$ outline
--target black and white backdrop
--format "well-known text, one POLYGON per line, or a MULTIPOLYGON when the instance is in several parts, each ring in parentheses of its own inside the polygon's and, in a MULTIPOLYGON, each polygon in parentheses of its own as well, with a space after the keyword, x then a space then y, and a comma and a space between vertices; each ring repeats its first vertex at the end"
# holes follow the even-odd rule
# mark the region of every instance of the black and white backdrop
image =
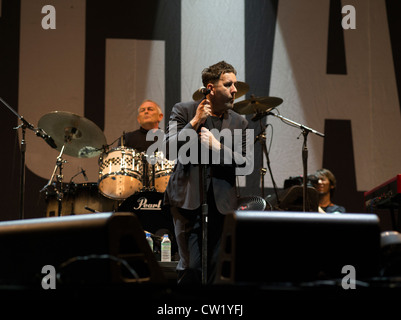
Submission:
MULTIPOLYGON (((238 72, 237 79, 250 85, 249 93, 237 100, 248 99, 252 94, 258 97, 273 96, 282 98, 283 102, 277 109, 281 115, 325 134, 325 138, 308 134, 308 173, 324 167, 333 171, 339 183, 334 201, 346 207, 348 212, 364 212, 363 193, 400 173, 401 142, 400 117, 401 67, 400 25, 401 5, 397 0, 158 0, 141 1, 69 0, 0 0, 0 97, 29 122, 36 125, 42 116, 53 111, 68 111, 85 117, 94 122, 104 133, 109 144, 126 131, 137 129, 136 108, 143 99, 153 99, 163 107, 166 121, 160 126, 165 129, 173 104, 192 99, 192 95, 201 85, 201 69, 223 59, 235 66, 238 72), (355 29, 342 29, 342 10, 346 4, 355 7, 355 29), (47 4, 55 8, 56 29, 44 29, 41 24, 46 15, 41 9, 47 4)), ((21 130, 14 129, 21 121, 2 104, 0 108, 1 158, 1 200, 0 220, 19 219, 20 159, 21 130)), ((51 176, 59 151, 52 149, 28 129, 26 138, 25 218, 44 217, 46 209, 44 195, 39 192, 51 176)), ((271 169, 278 187, 282 189, 285 178, 303 175, 301 151, 303 138, 299 129, 285 125, 278 117, 263 118, 263 124, 268 123, 267 140, 271 169)), ((261 146, 255 145, 255 168, 252 174, 238 180, 240 195, 261 195, 261 146)), ((83 167, 86 171, 90 181, 97 182, 99 166, 97 158, 83 159, 65 156, 64 177, 67 181, 83 167)), ((265 194, 272 192, 272 182, 269 173, 264 176, 265 194)), ((250 121, 250 127, 259 133, 260 123, 250 121)), ((85 182, 82 176, 76 176, 76 183, 85 182)))

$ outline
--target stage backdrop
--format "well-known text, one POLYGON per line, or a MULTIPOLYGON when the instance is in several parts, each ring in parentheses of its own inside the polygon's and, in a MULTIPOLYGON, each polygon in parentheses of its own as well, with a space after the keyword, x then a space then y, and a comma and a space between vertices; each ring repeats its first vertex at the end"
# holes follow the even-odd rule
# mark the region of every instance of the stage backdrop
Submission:
MULTIPOLYGON (((201 85, 201 70, 223 59, 236 66, 238 80, 250 85, 249 92, 237 101, 249 99, 252 94, 258 97, 276 96, 284 100, 275 110, 286 118, 325 134, 324 138, 312 133, 307 134, 308 174, 324 166, 333 171, 339 183, 334 201, 346 207, 348 212, 364 211, 363 193, 400 173, 401 150, 398 143, 401 139, 399 94, 401 89, 400 50, 399 44, 401 7, 397 0, 347 0, 221 0, 151 0, 144 3, 135 1, 77 0, 0 0, 0 97, 19 115, 35 126, 44 115, 53 111, 69 111, 93 121, 103 132, 110 147, 116 146, 115 142, 123 132, 137 129, 137 108, 143 99, 154 99, 162 108, 166 119, 160 126, 165 129, 173 104, 191 99, 193 94, 201 85), (346 14, 340 13, 346 4, 355 8, 355 29, 342 29, 341 21, 346 14), (50 23, 54 17, 55 28, 43 28, 50 23), (51 5, 55 12, 43 10, 46 5, 51 5)), ((286 178, 303 174, 302 150, 304 138, 300 129, 271 116, 254 123, 251 115, 247 117, 256 136, 267 123, 266 139, 272 176, 268 170, 264 177, 265 190, 261 190, 260 168, 267 168, 266 157, 262 157, 260 144, 255 144, 254 171, 251 175, 238 179, 239 196, 272 194, 272 177, 281 189, 286 178)), ((15 114, 1 103, 2 169, 2 206, 0 220, 20 219, 21 151, 21 128, 15 129, 21 122, 15 114)), ((45 195, 39 192, 52 175, 59 151, 51 148, 28 128, 26 132, 24 207, 24 218, 44 216, 46 210, 45 195)), ((99 170, 98 157, 82 159, 64 155, 67 162, 63 168, 63 180, 67 182, 84 168, 89 181, 79 174, 72 180, 78 183, 97 183, 99 170)))

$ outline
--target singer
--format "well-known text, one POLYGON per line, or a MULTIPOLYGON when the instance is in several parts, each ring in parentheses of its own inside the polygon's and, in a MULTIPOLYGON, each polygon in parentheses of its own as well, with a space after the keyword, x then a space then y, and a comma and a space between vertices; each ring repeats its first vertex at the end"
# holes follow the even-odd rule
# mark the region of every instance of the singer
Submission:
POLYGON ((165 194, 164 204, 169 205, 173 218, 180 259, 177 266, 178 284, 201 284, 202 266, 202 202, 201 195, 206 196, 208 208, 207 254, 208 266, 207 278, 209 283, 213 282, 215 276, 220 240, 224 219, 224 214, 237 208, 237 199, 235 189, 237 163, 245 163, 247 155, 246 150, 247 132, 248 124, 247 120, 232 110, 237 89, 236 69, 225 61, 221 61, 207 68, 202 71, 202 82, 205 87, 200 89, 205 96, 203 100, 177 103, 173 107, 167 128, 165 138, 167 157, 171 160, 169 152, 169 145, 174 145, 179 149, 186 144, 184 140, 177 138, 184 129, 196 131, 200 140, 198 157, 203 152, 208 152, 210 159, 213 152, 220 152, 220 163, 209 162, 204 167, 201 161, 183 164, 178 157, 176 167, 169 180, 165 194), (224 141, 217 138, 209 131, 213 129, 221 130, 229 128, 234 136, 234 129, 241 129, 243 142, 241 151, 224 141), (201 191, 205 189, 202 183, 201 167, 206 169, 206 195, 201 191), (232 158, 231 164, 227 164, 224 160, 224 152, 231 154, 232 158))

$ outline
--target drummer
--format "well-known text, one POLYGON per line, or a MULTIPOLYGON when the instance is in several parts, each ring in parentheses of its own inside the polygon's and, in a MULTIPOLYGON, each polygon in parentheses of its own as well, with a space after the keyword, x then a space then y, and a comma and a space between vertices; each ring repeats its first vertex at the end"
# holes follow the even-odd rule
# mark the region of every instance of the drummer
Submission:
MULTIPOLYGON (((138 113, 137 120, 140 126, 140 128, 136 130, 125 133, 123 137, 124 141, 124 146, 135 149, 139 152, 146 152, 149 146, 155 142, 153 141, 147 141, 146 136, 149 130, 155 130, 160 129, 159 124, 163 118, 163 114, 161 108, 157 103, 150 99, 146 99, 141 104, 138 109, 138 113)), ((121 146, 121 140, 119 140, 118 145, 121 146)))

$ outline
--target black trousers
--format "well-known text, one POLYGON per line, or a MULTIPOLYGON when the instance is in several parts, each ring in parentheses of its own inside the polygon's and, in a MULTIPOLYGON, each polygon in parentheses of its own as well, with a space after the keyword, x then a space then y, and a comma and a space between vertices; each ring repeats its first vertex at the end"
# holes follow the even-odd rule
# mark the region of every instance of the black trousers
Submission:
MULTIPOLYGON (((202 284, 202 220, 202 206, 195 210, 188 210, 172 206, 171 211, 173 217, 175 233, 180 259, 177 267, 178 277, 178 284, 202 284)), ((221 239, 225 216, 218 211, 215 202, 212 184, 211 183, 207 194, 208 221, 207 226, 207 256, 208 260, 207 267, 207 283, 212 284, 215 279, 221 239)))

